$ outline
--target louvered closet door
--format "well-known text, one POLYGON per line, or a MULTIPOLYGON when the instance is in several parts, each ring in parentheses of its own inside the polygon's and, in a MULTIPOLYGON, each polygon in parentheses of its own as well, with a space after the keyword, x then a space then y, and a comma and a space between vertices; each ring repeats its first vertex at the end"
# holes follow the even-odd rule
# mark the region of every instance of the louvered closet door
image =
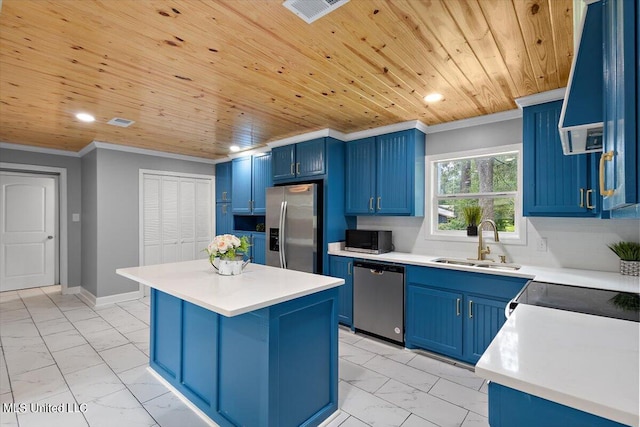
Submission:
POLYGON ((180 227, 179 231, 180 235, 180 261, 186 261, 195 259, 196 245, 195 233, 196 215, 196 184, 194 179, 181 178, 179 195, 180 199, 179 209, 180 215, 180 227))
POLYGON ((212 202, 212 181, 208 179, 149 174, 145 173, 143 179, 143 264, 148 265, 192 260, 199 258, 206 258, 206 253, 202 251, 212 239, 213 220, 212 202))
POLYGON ((160 210, 162 180, 160 176, 145 174, 143 182, 143 254, 143 265, 152 265, 162 263, 162 243, 161 208, 160 210))
POLYGON ((195 186, 195 259, 202 258, 207 258, 207 254, 203 250, 210 243, 213 238, 213 224, 212 220, 213 214, 212 185, 211 180, 203 179, 195 179, 195 186))

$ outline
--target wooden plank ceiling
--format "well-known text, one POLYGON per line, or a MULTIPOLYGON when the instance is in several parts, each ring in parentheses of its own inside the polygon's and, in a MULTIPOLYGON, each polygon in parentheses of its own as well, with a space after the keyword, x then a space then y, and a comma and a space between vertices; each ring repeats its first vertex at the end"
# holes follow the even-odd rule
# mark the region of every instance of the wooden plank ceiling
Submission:
POLYGON ((78 151, 94 140, 208 158, 226 157, 229 145, 236 144, 243 149, 255 148, 274 140, 328 127, 346 133, 412 120, 432 125, 516 108, 515 98, 566 86, 573 53, 571 0, 353 0, 310 25, 282 6, 282 0, 54 0, 3 0, 0 16, 0 142, 78 151), (105 123, 116 116, 136 121, 129 129, 110 126, 105 123), (81 110, 96 115, 95 123, 81 123, 73 116, 81 110), (432 92, 443 93, 444 101, 429 105, 422 98, 432 92))

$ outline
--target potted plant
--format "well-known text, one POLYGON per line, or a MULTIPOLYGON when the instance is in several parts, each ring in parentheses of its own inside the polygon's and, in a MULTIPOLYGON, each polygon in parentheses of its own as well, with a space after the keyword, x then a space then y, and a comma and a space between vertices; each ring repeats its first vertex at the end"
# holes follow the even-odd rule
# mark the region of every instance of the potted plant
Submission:
POLYGON ((467 225, 467 236, 477 236, 478 231, 478 227, 477 227, 481 220, 482 216, 482 208, 479 206, 464 206, 462 213, 467 225))
POLYGON ((628 242, 620 241, 607 246, 620 258, 620 271, 622 275, 640 276, 640 243, 632 242, 628 242))
POLYGON ((208 252, 210 264, 222 275, 236 275, 241 274, 243 269, 251 260, 243 261, 243 254, 246 254, 250 246, 248 238, 244 235, 241 239, 234 235, 228 234, 216 236, 204 251, 208 252))

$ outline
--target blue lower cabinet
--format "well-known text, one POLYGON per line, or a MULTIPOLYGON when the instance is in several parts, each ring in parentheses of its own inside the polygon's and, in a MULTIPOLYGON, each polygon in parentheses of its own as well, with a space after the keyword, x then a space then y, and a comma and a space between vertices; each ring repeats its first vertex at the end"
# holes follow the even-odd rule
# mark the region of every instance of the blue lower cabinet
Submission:
POLYGON ((266 265, 266 238, 265 233, 256 232, 258 233, 252 233, 252 246, 251 250, 252 254, 252 262, 257 264, 266 265))
POLYGON ((527 279, 425 267, 408 266, 406 279, 405 344, 407 348, 422 348, 475 365, 506 320, 504 311, 509 300, 513 298, 526 283, 527 279))
POLYGON ((463 294, 419 286, 407 285, 406 324, 406 340, 408 348, 423 347, 456 358, 462 358, 463 354, 462 337, 462 310, 463 294))
POLYGON ((329 276, 338 277, 345 280, 345 284, 339 287, 338 295, 338 317, 340 323, 350 327, 353 325, 353 258, 350 258, 338 256, 329 256, 329 276))
POLYGON ((540 427, 625 427, 625 425, 551 401, 498 384, 490 381, 488 388, 489 406, 489 423, 491 427, 540 427))
POLYGON ((276 427, 317 426, 337 410, 338 362, 337 312, 338 288, 328 290, 233 317, 226 317, 154 289, 151 292, 151 367, 221 427, 238 426, 276 427))
POLYGON ((465 317, 465 341, 464 345, 467 358, 476 362, 478 361, 500 329, 506 321, 505 310, 508 300, 500 300, 492 299, 476 295, 470 294, 466 296, 465 317))

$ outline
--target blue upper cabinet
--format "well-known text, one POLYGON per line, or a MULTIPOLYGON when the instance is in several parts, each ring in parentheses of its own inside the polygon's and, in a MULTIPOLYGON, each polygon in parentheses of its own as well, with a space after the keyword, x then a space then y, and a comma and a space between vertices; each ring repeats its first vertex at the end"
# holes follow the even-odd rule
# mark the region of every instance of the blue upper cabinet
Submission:
POLYGON ((272 156, 273 182, 282 182, 304 178, 310 178, 325 174, 325 138, 319 138, 313 140, 287 146, 277 147, 272 150, 272 156))
POLYGON ((598 153, 575 155, 563 155, 558 130, 558 123, 563 101, 555 101, 523 108, 523 212, 525 216, 574 217, 592 217, 599 216, 601 199, 597 191, 597 163, 598 153))
POLYGON ((636 0, 603 0, 604 30, 603 36, 604 52, 604 86, 605 102, 603 165, 604 173, 601 191, 603 196, 604 209, 616 209, 635 204, 640 203, 638 165, 640 161, 640 155, 638 148, 638 123, 640 119, 638 109, 638 50, 640 42, 638 33, 639 7, 636 0))
POLYGON ((345 213, 351 215, 383 215, 424 216, 424 197, 425 137, 423 133, 414 129, 354 141, 347 144, 347 155, 346 206, 345 213))
POLYGON ((231 162, 217 163, 215 168, 216 186, 216 202, 231 202, 231 162))
POLYGON ((252 157, 253 166, 252 185, 252 213, 256 215, 264 215, 266 212, 266 188, 272 186, 271 173, 271 154, 268 153, 252 157))
POLYGON ((346 144, 346 186, 345 213, 352 215, 366 215, 375 213, 376 179, 376 164, 375 137, 372 137, 350 142, 346 144))
POLYGON ((272 174, 273 181, 278 181, 290 179, 295 177, 295 145, 288 145, 286 146, 277 147, 272 149, 272 168, 273 176, 272 174))
POLYGON ((235 214, 254 215, 264 215, 266 208, 266 187, 271 187, 271 153, 264 154, 233 159, 232 164, 232 212, 235 214))
POLYGON ((252 159, 251 155, 246 157, 236 158, 232 160, 232 212, 238 214, 251 214, 252 186, 252 159))

